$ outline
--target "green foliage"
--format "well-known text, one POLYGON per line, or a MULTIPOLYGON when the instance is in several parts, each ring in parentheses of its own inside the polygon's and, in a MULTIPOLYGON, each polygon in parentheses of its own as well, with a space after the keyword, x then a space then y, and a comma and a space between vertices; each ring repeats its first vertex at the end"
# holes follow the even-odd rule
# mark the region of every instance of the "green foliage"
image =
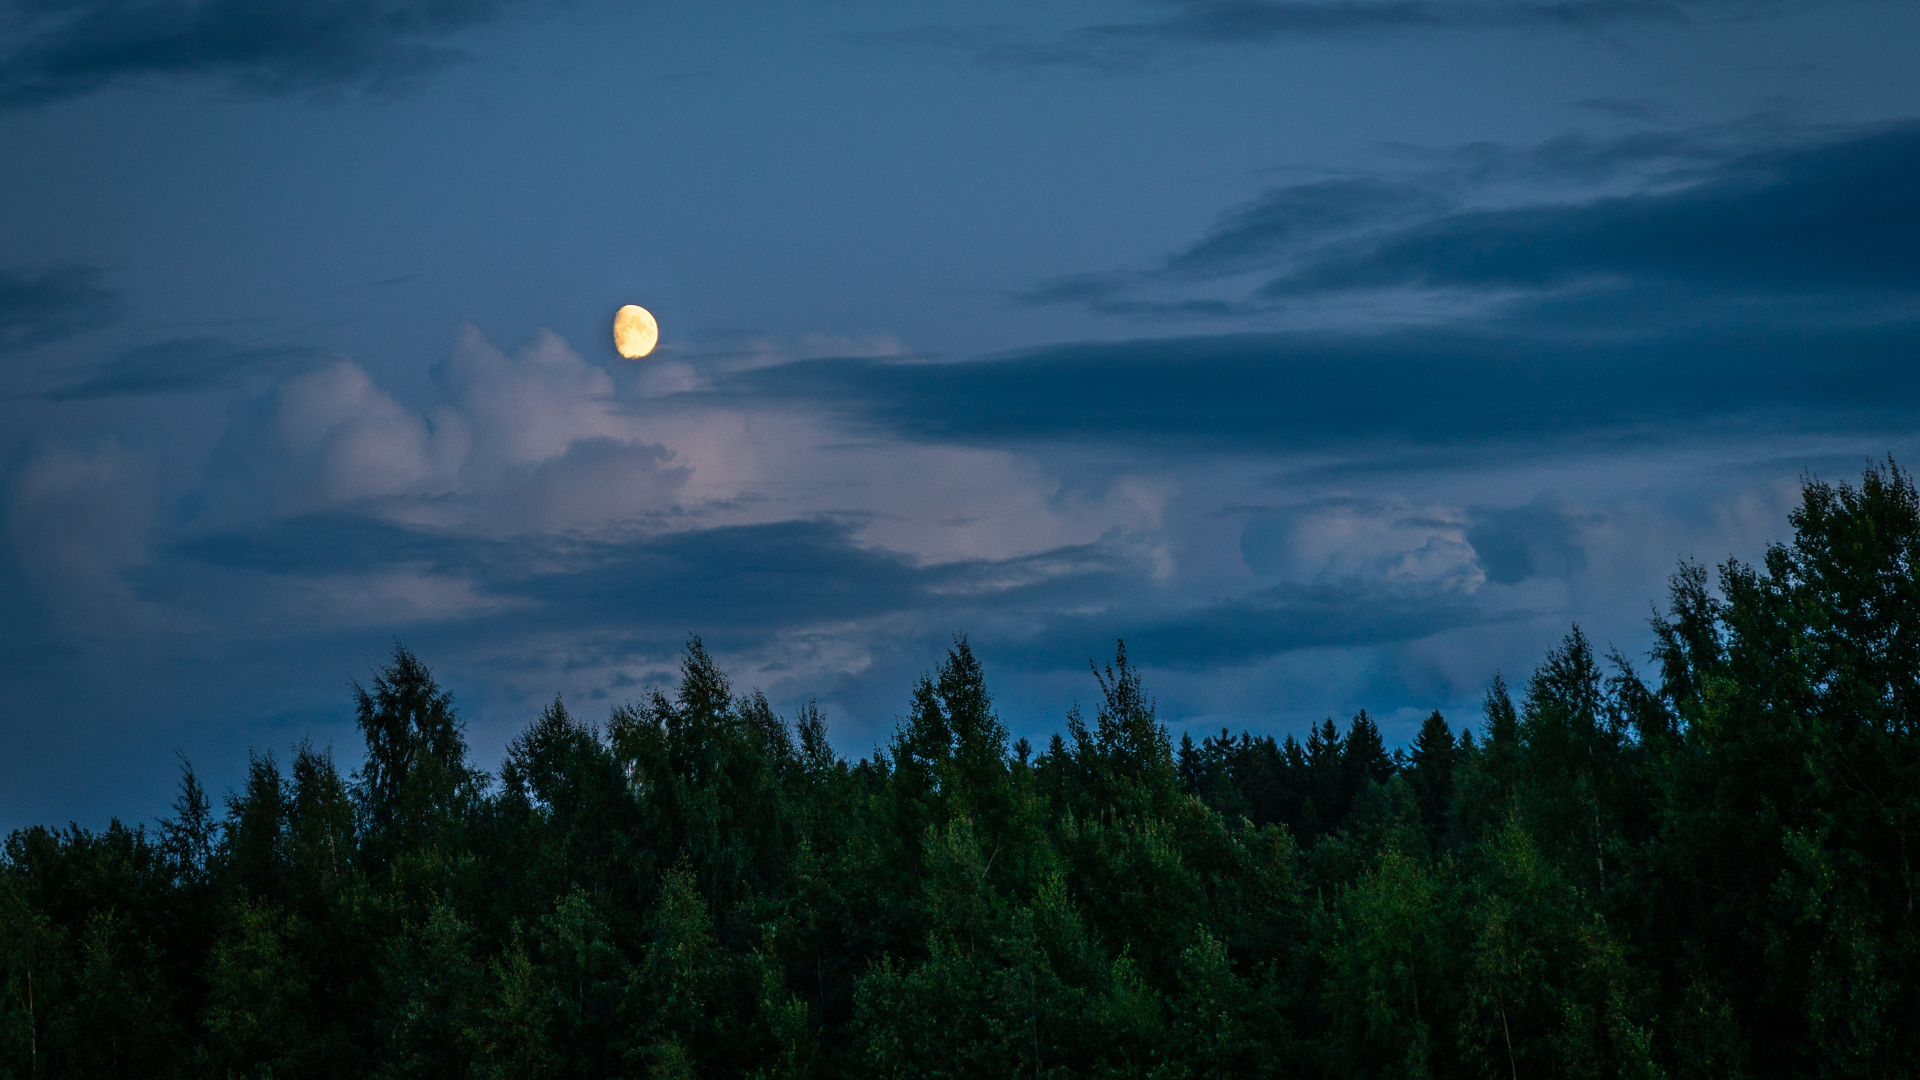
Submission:
POLYGON ((294 918, 266 905, 242 900, 234 908, 232 924, 212 948, 207 970, 207 998, 201 1014, 208 1060, 217 1076, 302 1076, 312 1049, 305 1021, 310 976, 295 949, 300 933, 294 918))
POLYGON ((1075 708, 1038 754, 998 716, 983 667, 963 636, 907 696, 904 718, 884 749, 856 762, 837 756, 813 704, 785 723, 759 693, 739 694, 696 638, 689 643, 677 684, 589 724, 556 699, 509 746, 496 784, 471 764, 454 700, 404 646, 353 696, 366 753, 349 780, 313 745, 256 754, 222 814, 183 761, 179 799, 159 828, 21 829, 0 858, 0 1078, 83 1077, 1104 1077, 1581 1078, 1904 1077, 1920 1062, 1920 880, 1920 496, 1890 462, 1850 486, 1807 482, 1791 543, 1770 548, 1761 566, 1681 564, 1655 631, 1652 682, 1572 628, 1513 697, 1496 674, 1472 730, 1430 714, 1408 746, 1391 751, 1366 711, 1286 739, 1222 732, 1173 744, 1123 644, 1095 673, 1092 718, 1075 708))

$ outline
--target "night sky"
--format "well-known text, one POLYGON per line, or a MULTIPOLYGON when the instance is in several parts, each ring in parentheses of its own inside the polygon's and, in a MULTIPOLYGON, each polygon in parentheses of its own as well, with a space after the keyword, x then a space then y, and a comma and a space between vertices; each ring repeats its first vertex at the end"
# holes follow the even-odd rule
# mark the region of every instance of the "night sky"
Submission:
POLYGON ((1366 707, 1395 745, 1433 708, 1467 722, 1496 670, 1518 683, 1573 621, 1645 668, 1649 616, 1679 558, 1752 560, 1785 535, 1802 476, 1856 477, 1870 456, 1920 460, 1920 5, 1872 0, 1192 0, 972 4, 369 0, 0 0, 0 827, 163 814, 184 755, 216 792, 235 782, 249 754, 310 737, 358 761, 349 689, 404 640, 455 693, 482 765, 556 693, 588 719, 670 680, 690 632, 783 711, 817 697, 843 754, 869 754, 957 631, 968 634, 1015 735, 1042 736, 1097 690, 1086 666, 1124 636, 1171 730, 1289 732, 1366 707), (663 342, 645 361, 619 359, 608 326, 624 302, 657 314, 663 342))

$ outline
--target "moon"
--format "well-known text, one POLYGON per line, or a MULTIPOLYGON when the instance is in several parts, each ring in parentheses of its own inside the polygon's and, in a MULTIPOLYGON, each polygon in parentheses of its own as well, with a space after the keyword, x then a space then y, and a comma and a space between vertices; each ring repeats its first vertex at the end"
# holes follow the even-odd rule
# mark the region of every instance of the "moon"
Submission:
POLYGON ((658 325, 653 315, 644 308, 637 305, 628 304, 620 308, 616 314, 613 326, 614 343, 621 356, 628 359, 643 358, 653 351, 659 340, 658 325))

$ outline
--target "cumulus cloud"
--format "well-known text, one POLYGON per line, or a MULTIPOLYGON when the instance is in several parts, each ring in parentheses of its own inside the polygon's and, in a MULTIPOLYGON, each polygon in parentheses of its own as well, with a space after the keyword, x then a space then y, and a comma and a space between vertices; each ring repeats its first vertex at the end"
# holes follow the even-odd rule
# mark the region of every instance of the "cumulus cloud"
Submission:
POLYGON ((506 517, 542 529, 565 529, 624 519, 643 512, 671 506, 690 473, 689 467, 669 465, 674 456, 660 444, 628 443, 601 435, 573 441, 563 453, 542 461, 516 480, 504 493, 506 517))
POLYGON ((472 441, 461 415, 443 410, 430 419, 412 412, 374 384, 367 372, 351 362, 344 361, 282 381, 258 397, 236 402, 215 455, 221 482, 218 493, 234 513, 263 497, 278 515, 300 514, 355 501, 402 495, 437 495, 450 493, 472 441))
POLYGON ((509 356, 469 327, 462 327, 450 356, 433 370, 445 400, 422 410, 407 406, 379 387, 365 370, 347 360, 278 381, 260 394, 237 399, 214 457, 215 509, 220 520, 239 520, 261 499, 280 516, 310 514, 353 504, 376 503, 368 511, 443 527, 537 530, 597 526, 670 505, 689 472, 662 445, 642 438, 643 422, 616 409, 613 382, 604 369, 589 364, 555 335, 544 334, 509 356))
POLYGON ((614 438, 627 433, 627 423, 610 408, 614 386, 605 369, 587 363, 556 335, 545 331, 510 357, 487 341, 475 327, 460 327, 451 355, 433 371, 437 382, 449 391, 462 418, 473 433, 472 448, 461 469, 467 484, 496 483, 505 472, 557 458, 581 438, 614 438))
POLYGON ((1468 523, 1455 507, 1413 505, 1403 500, 1362 499, 1348 496, 1318 500, 1275 515, 1255 519, 1242 530, 1240 544, 1246 563, 1257 572, 1302 583, 1330 583, 1351 580, 1398 586, 1418 585, 1467 593, 1475 591, 1487 577, 1466 537, 1468 523))
MULTIPOLYGON (((1710 372, 1668 371, 1678 352, 1634 368, 1542 369, 1527 350, 1486 351, 1489 337, 1463 337, 1411 356, 1403 337, 1290 336, 1082 345, 963 363, 830 356, 711 369, 701 389, 655 394, 584 360, 551 334, 505 350, 464 329, 420 400, 410 400, 347 360, 278 375, 266 389, 237 392, 204 477, 205 511, 157 514, 147 464, 120 449, 45 452, 8 476, 5 579, 63 581, 59 643, 103 639, 170 672, 211 671, 238 654, 272 656, 277 683, 231 691, 253 712, 334 707, 340 670, 359 670, 396 634, 438 662, 480 725, 507 733, 558 690, 572 702, 633 695, 669 677, 687 632, 700 633, 740 679, 786 704, 816 696, 835 715, 844 749, 864 753, 954 631, 969 632, 1010 720, 1025 733, 1048 730, 1083 683, 1084 665, 1124 636, 1171 720, 1286 725, 1363 706, 1441 707, 1474 696, 1491 669, 1522 670, 1587 596, 1626 621, 1583 621, 1599 640, 1634 633, 1674 554, 1762 543, 1782 517, 1780 466, 1753 465, 1747 503, 1648 505, 1643 492, 1673 487, 1624 467, 1631 442, 1596 442, 1573 416, 1614 421, 1695 409, 1710 372), (1632 380, 1660 376, 1679 389, 1650 406, 1632 380), (1527 400, 1567 411, 1510 417, 1527 400)), ((1832 371, 1773 384, 1747 405, 1803 398, 1832 371)), ((1766 454, 1803 451, 1773 426, 1766 454)), ((29 657, 0 624, 0 656, 29 657)), ((1820 430, 1805 445, 1856 448, 1820 430)))
MULTIPOLYGON (((937 643, 958 626, 979 626, 986 636, 1026 633, 1060 610, 1089 610, 1162 585, 1178 568, 1164 543, 1171 486, 1164 477, 1119 475, 1072 487, 1031 457, 1005 449, 861 439, 809 402, 742 401, 710 391, 654 395, 587 362, 551 334, 506 351, 465 327, 434 374, 428 402, 406 402, 350 360, 291 372, 232 398, 225 428, 205 467, 204 498, 179 501, 197 511, 158 520, 122 577, 181 630, 319 647, 381 625, 421 643, 452 640, 511 665, 563 669, 604 689, 670 664, 687 631, 698 631, 777 685, 816 687, 937 643)), ((803 342, 800 351, 845 352, 861 342, 803 342)), ((782 366, 721 361, 708 370, 770 370, 782 366)), ((896 345, 868 340, 865 353, 896 354, 896 345)))

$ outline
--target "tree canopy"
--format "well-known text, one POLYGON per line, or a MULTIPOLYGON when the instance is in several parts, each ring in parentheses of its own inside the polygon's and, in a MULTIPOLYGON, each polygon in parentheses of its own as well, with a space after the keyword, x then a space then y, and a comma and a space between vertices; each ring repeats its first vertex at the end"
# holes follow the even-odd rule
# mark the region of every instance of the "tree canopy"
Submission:
POLYGON ((187 765, 171 815, 155 827, 27 828, 8 835, 0 865, 0 1077, 1424 1077, 1907 1077, 1920 1055, 1920 931, 1914 899, 1920 827, 1920 497, 1890 461, 1850 485, 1806 481, 1790 540, 1755 565, 1679 566, 1646 676, 1572 627, 1514 695, 1496 674, 1472 722, 1431 714, 1408 746, 1390 751, 1367 712, 1282 739, 1227 731, 1173 744, 1123 643, 1092 675, 1092 721, 1075 707, 1043 750, 1008 738, 980 663, 963 637, 908 692, 904 718, 888 744, 860 761, 835 755, 812 705, 789 720, 733 685, 696 638, 688 643, 678 685, 588 722, 556 698, 510 745, 496 778, 472 765, 455 701, 403 645, 352 698, 366 752, 349 770, 311 743, 255 756, 219 811, 187 765))

